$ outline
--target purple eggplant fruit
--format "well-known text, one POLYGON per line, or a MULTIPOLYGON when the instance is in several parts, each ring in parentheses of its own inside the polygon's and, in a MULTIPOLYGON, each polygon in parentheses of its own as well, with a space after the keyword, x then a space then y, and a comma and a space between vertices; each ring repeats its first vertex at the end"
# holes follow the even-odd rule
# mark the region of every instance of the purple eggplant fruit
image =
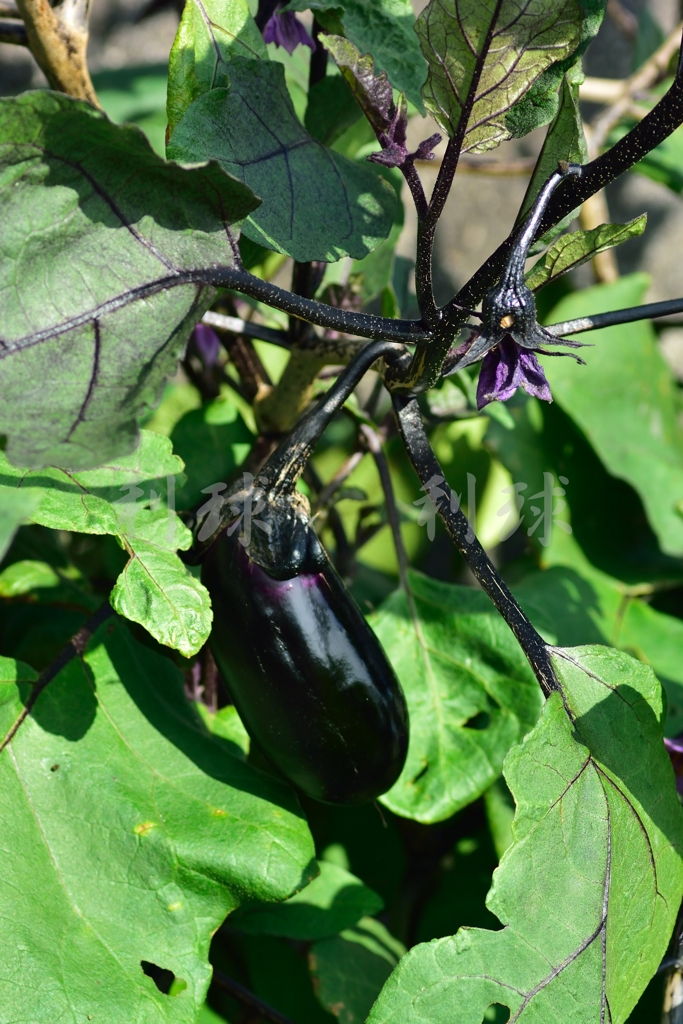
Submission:
POLYGON ((405 761, 408 741, 408 716, 402 689, 378 641, 328 559, 312 528, 306 527, 307 549, 297 572, 278 579, 252 558, 235 533, 222 532, 204 559, 202 578, 211 596, 215 618, 209 645, 248 733, 269 761, 290 781, 314 799, 335 804, 366 803, 388 790, 396 782, 405 761))
POLYGON ((316 800, 338 804, 362 804, 387 791, 401 774, 408 748, 408 714, 402 690, 384 651, 329 560, 309 522, 309 504, 295 486, 323 430, 374 361, 405 356, 402 347, 388 342, 374 342, 363 348, 316 407, 312 407, 261 468, 258 480, 245 473, 244 485, 219 498, 216 512, 213 500, 199 510, 195 530, 194 562, 202 561, 202 580, 211 595, 214 618, 209 644, 246 729, 261 752, 291 782, 316 800))

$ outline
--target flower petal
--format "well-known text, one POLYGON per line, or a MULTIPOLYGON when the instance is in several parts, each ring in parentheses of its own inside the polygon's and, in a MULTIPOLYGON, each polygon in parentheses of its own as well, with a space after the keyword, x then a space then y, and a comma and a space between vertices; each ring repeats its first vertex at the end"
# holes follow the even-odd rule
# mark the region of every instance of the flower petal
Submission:
POLYGON ((523 349, 507 334, 498 345, 487 353, 482 362, 477 391, 477 403, 479 411, 494 400, 505 401, 512 397, 519 387, 523 387, 527 393, 545 401, 552 401, 552 397, 546 377, 534 353, 523 349))
POLYGON ((305 45, 314 50, 315 44, 303 25, 293 12, 280 13, 276 10, 263 28, 264 43, 273 43, 284 48, 291 55, 299 44, 305 45))

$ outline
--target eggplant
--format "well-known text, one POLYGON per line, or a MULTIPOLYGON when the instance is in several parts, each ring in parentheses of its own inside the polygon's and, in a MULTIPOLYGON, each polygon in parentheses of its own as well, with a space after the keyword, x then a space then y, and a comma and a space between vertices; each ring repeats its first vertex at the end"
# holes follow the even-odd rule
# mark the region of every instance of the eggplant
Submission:
POLYGON ((217 501, 227 511, 215 512, 212 501, 197 511, 194 546, 188 561, 202 562, 202 581, 211 595, 214 617, 209 645, 241 718, 255 745, 284 777, 314 799, 333 804, 364 804, 387 791, 401 774, 408 748, 408 715, 403 692, 384 651, 338 575, 310 524, 308 503, 295 485, 321 434, 366 371, 378 359, 409 358, 401 345, 377 340, 362 349, 322 399, 312 407, 261 468, 258 480, 244 473, 244 483, 217 501))
POLYGON ((405 762, 408 742, 408 714, 401 687, 380 644, 330 562, 312 528, 304 523, 306 544, 298 570, 277 578, 250 556, 236 532, 223 531, 205 556, 201 578, 210 593, 215 616, 209 645, 243 723, 258 748, 289 781, 316 800, 336 804, 362 804, 387 791, 398 778, 405 762))

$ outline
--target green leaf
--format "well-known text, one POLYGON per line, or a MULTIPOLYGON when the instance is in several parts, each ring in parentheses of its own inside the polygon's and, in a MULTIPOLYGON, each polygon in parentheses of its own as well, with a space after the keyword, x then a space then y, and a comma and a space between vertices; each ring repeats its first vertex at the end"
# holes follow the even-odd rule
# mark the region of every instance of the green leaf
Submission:
POLYGON ((169 59, 167 113, 170 136, 189 106, 200 96, 214 88, 226 85, 226 64, 234 57, 269 59, 261 33, 250 14, 247 0, 190 0, 185 5, 169 59))
POLYGON ((234 752, 235 756, 247 757, 250 747, 250 738, 240 718, 234 705, 228 705, 212 714, 205 704, 197 702, 195 706, 206 726, 214 735, 226 740, 236 748, 234 752))
POLYGON ((163 550, 142 541, 136 541, 135 546, 131 545, 129 561, 119 577, 110 595, 110 601, 115 610, 130 620, 140 623, 161 643, 178 650, 188 658, 197 653, 209 637, 213 616, 208 591, 190 572, 175 553, 163 550))
MULTIPOLYGON (((527 215, 546 181, 556 170, 560 161, 582 164, 587 162, 588 156, 579 103, 579 83, 574 75, 565 75, 562 81, 557 102, 557 111, 549 128, 517 217, 516 223, 520 223, 527 215)), ((574 217, 574 213, 562 221, 562 227, 558 224, 546 234, 552 237, 567 226, 574 217)), ((539 248, 543 240, 539 240, 539 248)))
POLYGON ((229 65, 230 89, 215 88, 195 101, 178 124, 168 146, 168 157, 186 162, 216 159, 226 172, 243 181, 264 200, 257 213, 246 220, 242 231, 252 240, 300 261, 319 260, 332 262, 348 255, 361 259, 387 237, 392 227, 395 205, 394 191, 370 164, 358 164, 321 145, 307 133, 296 116, 286 86, 282 64, 234 58, 229 65))
MULTIPOLYGON (((291 790, 227 753, 224 745, 208 733, 184 695, 182 674, 166 659, 135 642, 123 624, 114 622, 100 630, 81 660, 73 660, 41 695, 31 714, 0 757, 3 796, 0 829, 13 840, 4 852, 1 890, 3 959, 17 966, 0 980, 0 1004, 7 1019, 20 1019, 29 1006, 32 1024, 53 1024, 57 1020, 143 1021, 147 1024, 194 1024, 210 979, 208 952, 212 934, 227 914, 245 900, 285 898, 308 882, 314 862, 311 836, 291 790), (174 972, 177 994, 165 997, 142 971, 141 960, 174 972)), ((3 658, 0 715, 3 735, 14 721, 28 692, 10 684, 11 663, 3 658)))
POLYGON ((458 1008, 458 1024, 480 1024, 487 1009, 496 1004, 509 1007, 511 1020, 624 1023, 663 957, 677 914, 683 888, 683 821, 670 763, 662 743, 663 693, 651 669, 615 651, 593 646, 555 652, 554 661, 563 689, 548 699, 536 729, 507 756, 505 774, 517 804, 512 843, 496 872, 487 904, 504 925, 503 931, 461 930, 457 935, 412 948, 398 966, 369 1017, 369 1024, 386 1022, 452 1024, 454 1005, 458 1008))
POLYGON ((594 229, 576 231, 555 240, 544 255, 526 274, 526 284, 533 290, 537 290, 554 279, 592 259, 598 253, 603 252, 643 233, 647 223, 647 213, 624 224, 604 224, 594 229))
POLYGON ((399 960, 405 953, 405 947, 389 933, 381 923, 369 917, 359 922, 356 927, 343 930, 339 935, 314 943, 309 954, 309 964, 317 997, 325 1008, 337 1017, 342 1024, 363 1024, 381 989, 399 960))
POLYGON ((250 451, 254 438, 229 395, 222 396, 184 415, 174 427, 171 437, 174 450, 183 460, 186 466, 187 482, 176 492, 176 506, 181 509, 189 509, 202 499, 202 490, 216 483, 228 481, 250 451))
POLYGON ((176 475, 182 480, 182 461, 172 453, 169 438, 142 430, 140 447, 132 454, 95 469, 72 474, 55 468, 29 472, 12 467, 0 452, 0 492, 16 489, 39 495, 39 504, 31 517, 34 522, 53 529, 116 536, 130 557, 112 592, 111 601, 117 611, 144 626, 161 643, 179 649, 186 657, 196 653, 209 636, 212 618, 208 592, 174 553, 177 548, 186 549, 191 545, 191 534, 172 509, 176 475))
POLYGON ((429 64, 429 76, 422 91, 427 109, 450 135, 462 138, 461 152, 482 152, 498 145, 512 134, 506 120, 507 114, 549 67, 574 53, 580 41, 583 13, 578 0, 529 0, 521 9, 515 0, 487 0, 474 4, 459 0, 432 0, 417 20, 416 28, 423 52, 429 64))
POLYGON ((510 631, 483 593, 464 587, 448 585, 413 572, 410 581, 416 616, 414 620, 405 593, 398 591, 388 597, 372 624, 401 682, 408 704, 411 728, 409 752, 401 778, 380 801, 397 814, 427 823, 443 820, 479 797, 499 776, 506 752, 534 725, 542 703, 540 691, 528 665, 510 631))
POLYGON ((562 100, 558 95, 558 89, 566 72, 579 92, 578 85, 585 79, 579 59, 599 30, 607 5, 607 0, 579 0, 582 11, 581 31, 579 45, 569 56, 553 64, 537 79, 524 97, 511 108, 506 117, 506 125, 513 137, 521 137, 549 122, 556 116, 558 105, 562 100))
MULTIPOLYGON (((585 368, 567 359, 549 360, 544 366, 554 398, 580 428, 609 472, 631 484, 641 498, 651 525, 665 553, 676 555, 683 553, 683 519, 677 509, 683 490, 683 433, 679 424, 675 381, 657 349, 654 331, 648 322, 642 321, 591 332, 590 342, 595 346, 587 351, 585 368)), ((644 275, 631 275, 611 284, 597 286, 564 298, 553 310, 550 320, 556 322, 584 315, 614 310, 640 304, 650 280, 644 275)))
POLYGON ((654 588, 641 586, 631 587, 593 567, 570 538, 563 538, 562 545, 551 546, 552 564, 547 570, 529 575, 515 588, 515 594, 534 624, 550 642, 566 646, 590 643, 603 643, 619 648, 651 666, 662 683, 667 695, 665 735, 675 736, 683 732, 683 665, 680 655, 683 645, 683 621, 652 608, 642 597, 649 597, 654 588))
POLYGON ((356 924, 365 916, 378 913, 384 907, 381 898, 353 875, 341 867, 322 860, 319 864, 320 874, 307 887, 283 903, 276 905, 259 905, 252 908, 246 907, 232 916, 231 924, 248 934, 278 936, 291 939, 311 941, 334 935, 343 929, 356 924))
POLYGON ((75 573, 68 573, 45 562, 34 560, 20 560, 10 564, 0 574, 0 597, 11 600, 24 597, 31 605, 37 604, 58 605, 72 609, 79 608, 89 612, 95 611, 101 605, 101 598, 88 592, 79 582, 75 573))
MULTIPOLYGON (((369 54, 373 57, 377 71, 385 71, 392 85, 406 96, 423 113, 421 90, 427 76, 427 66, 414 32, 415 17, 410 0, 373 0, 372 4, 364 0, 293 0, 283 9, 293 11, 311 10, 317 12, 331 12, 341 19, 345 36, 364 54, 369 54)), ((328 31, 337 32, 336 26, 331 25, 328 31)))
POLYGON ((52 464, 82 470, 131 451, 139 441, 135 418, 159 401, 163 379, 174 371, 192 327, 212 300, 212 291, 186 281, 185 272, 234 262, 231 227, 259 204, 247 187, 224 174, 217 165, 186 170, 165 162, 153 152, 139 128, 114 125, 93 107, 58 93, 39 91, 0 101, 0 192, 4 209, 0 225, 2 334, 0 434, 7 435, 6 454, 13 463, 34 468, 52 464))
POLYGON ((327 146, 332 146, 334 142, 362 117, 362 112, 350 88, 342 75, 328 75, 312 87, 309 94, 304 123, 305 127, 312 137, 327 146))
POLYGON ((40 495, 32 489, 19 492, 13 488, 8 488, 0 485, 0 560, 3 558, 9 548, 18 527, 30 518, 40 500, 40 495))

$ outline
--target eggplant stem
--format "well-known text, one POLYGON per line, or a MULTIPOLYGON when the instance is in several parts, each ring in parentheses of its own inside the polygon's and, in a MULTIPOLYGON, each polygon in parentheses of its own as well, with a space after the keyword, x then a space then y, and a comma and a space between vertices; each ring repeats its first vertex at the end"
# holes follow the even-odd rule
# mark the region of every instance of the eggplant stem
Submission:
POLYGON ((440 465, 430 445, 416 399, 393 395, 394 408, 401 436, 412 465, 425 488, 436 476, 439 482, 439 497, 432 499, 449 535, 477 580, 512 631, 526 656, 545 696, 561 689, 553 667, 548 646, 529 620, 486 554, 473 532, 457 501, 452 501, 452 494, 440 465))
POLYGON ((296 427, 281 443, 262 468, 261 474, 268 482, 267 486, 269 493, 275 496, 292 493, 301 474, 323 432, 335 414, 340 410, 364 375, 374 362, 383 357, 396 359, 405 353, 404 347, 393 342, 377 341, 364 346, 318 403, 306 412, 296 427))

